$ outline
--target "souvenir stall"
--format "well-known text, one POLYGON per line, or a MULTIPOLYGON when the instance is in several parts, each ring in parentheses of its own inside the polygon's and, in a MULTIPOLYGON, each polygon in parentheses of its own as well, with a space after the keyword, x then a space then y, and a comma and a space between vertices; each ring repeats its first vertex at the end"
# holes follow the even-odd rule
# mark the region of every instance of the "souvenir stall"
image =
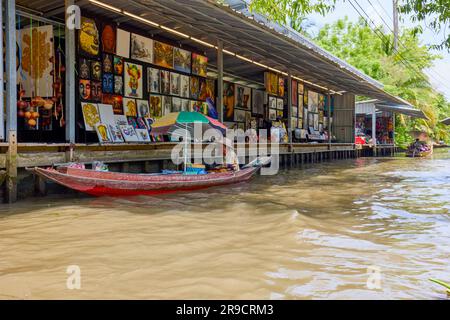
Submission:
POLYGON ((64 54, 64 25, 48 20, 42 20, 22 15, 16 14, 16 43, 17 89, 17 122, 18 142, 65 142, 64 130, 65 126, 63 85, 65 77, 64 54))
POLYGON ((375 106, 365 106, 364 104, 358 103, 356 109, 355 135, 356 133, 355 142, 356 144, 365 145, 390 145, 394 144, 394 127, 393 114, 392 112, 376 110, 375 106), (372 122, 375 114, 375 123, 372 122), (370 110, 366 108, 371 108, 370 110))
POLYGON ((154 120, 171 112, 188 111, 197 111, 217 118, 215 107, 215 80, 207 78, 207 57, 187 46, 175 46, 160 38, 150 38, 131 30, 121 29, 111 22, 82 16, 80 30, 77 37, 77 71, 78 93, 77 98, 79 107, 77 111, 77 142, 122 143, 143 143, 167 141, 169 137, 153 135, 151 129, 154 120))

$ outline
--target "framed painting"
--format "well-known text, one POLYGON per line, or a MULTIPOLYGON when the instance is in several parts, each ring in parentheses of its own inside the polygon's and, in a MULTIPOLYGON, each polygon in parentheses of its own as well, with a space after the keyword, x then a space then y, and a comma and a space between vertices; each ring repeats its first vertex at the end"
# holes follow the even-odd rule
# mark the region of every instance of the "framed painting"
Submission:
POLYGON ((114 75, 114 94, 123 95, 123 78, 122 76, 114 75))
POLYGON ((180 75, 180 96, 185 98, 189 98, 190 88, 190 77, 185 75, 180 75))
POLYGON ((171 112, 179 112, 181 111, 182 101, 181 103, 181 98, 175 97, 173 97, 172 100, 172 107, 171 112))
POLYGON ((235 118, 234 116, 234 121, 239 122, 245 122, 246 118, 246 111, 244 110, 235 109, 234 112, 235 118))
POLYGON ((150 116, 154 118, 158 118, 162 116, 162 96, 158 95, 150 95, 149 99, 150 109, 150 116))
POLYGON ((129 58, 130 54, 130 32, 121 29, 117 29, 116 36, 116 55, 126 58, 129 58))
POLYGON ((162 108, 163 116, 168 114, 172 112, 172 97, 167 96, 163 96, 162 99, 162 108))
POLYGON ((170 74, 170 94, 176 96, 180 96, 180 92, 181 82, 180 74, 172 72, 170 74))
POLYGON ((277 110, 284 110, 284 100, 280 98, 277 98, 276 101, 276 106, 277 110))
POLYGON ((282 119, 284 116, 284 111, 282 110, 277 110, 277 118, 278 118, 282 119))
POLYGON ((147 142, 145 143, 151 142, 151 141, 148 130, 146 129, 135 129, 137 135, 140 142, 147 142))
POLYGON ((224 121, 234 121, 234 111, 235 101, 234 103, 235 97, 235 85, 232 83, 228 82, 224 82, 223 85, 223 103, 224 117, 224 121))
POLYGON ((276 109, 277 107, 277 98, 272 96, 269 96, 268 99, 268 104, 269 108, 276 109))
POLYGON ((157 41, 154 41, 154 64, 161 67, 166 68, 173 69, 174 63, 174 50, 173 46, 157 41))
POLYGON ((193 53, 192 56, 192 73, 197 75, 199 76, 206 77, 207 75, 207 70, 208 58, 205 56, 199 54, 193 53))
POLYGON ((102 100, 102 83, 99 81, 91 81, 91 100, 97 102, 101 102, 102 100))
POLYGON ((114 68, 114 74, 119 75, 123 75, 124 63, 124 61, 122 57, 118 56, 114 56, 113 60, 114 68))
POLYGON ((284 97, 285 93, 285 79, 283 77, 279 77, 278 94, 278 96, 283 97, 284 97))
POLYGON ((113 73, 114 70, 113 69, 114 64, 113 57, 111 54, 103 54, 102 56, 102 60, 103 72, 106 73, 113 73))
POLYGON ((129 125, 121 125, 120 128, 122 135, 123 136, 125 141, 128 142, 139 142, 139 139, 133 126, 129 125))
POLYGON ((96 125, 100 123, 100 118, 97 104, 91 103, 81 103, 83 116, 84 120, 85 128, 86 131, 95 131, 95 129, 96 125))
POLYGON ((298 85, 298 94, 303 95, 304 91, 304 84, 299 82, 298 85))
POLYGON ((125 62, 124 88, 124 95, 127 97, 142 99, 143 95, 143 80, 142 65, 136 64, 132 62, 125 62))
POLYGON ((200 81, 198 77, 192 76, 190 79, 190 98, 196 100, 198 100, 200 95, 200 81))
POLYGON ((170 94, 170 72, 165 70, 161 70, 160 72, 161 80, 161 84, 160 82, 161 88, 161 93, 164 94, 170 94))
POLYGON ((113 107, 114 114, 119 115, 123 114, 124 113, 123 108, 123 97, 120 95, 103 94, 102 97, 102 103, 104 103, 111 104, 113 107))
POLYGON ((137 99, 139 100, 136 100, 138 115, 139 117, 148 118, 150 117, 150 110, 149 103, 147 100, 143 100, 137 99))
POLYGON ((262 115, 264 115, 264 95, 265 95, 264 91, 260 90, 257 90, 253 89, 252 92, 252 110, 253 114, 262 115))
POLYGON ((265 72, 264 76, 265 82, 265 87, 268 94, 274 95, 278 95, 278 82, 279 84, 278 76, 277 74, 270 72, 265 72))
POLYGON ((199 85, 200 91, 199 96, 199 100, 206 101, 207 96, 206 79, 204 78, 199 78, 199 85))
POLYGON ((105 73, 103 74, 102 85, 102 89, 104 93, 110 93, 110 94, 114 93, 114 75, 111 73, 105 73))
POLYGON ((291 112, 291 117, 293 117, 297 118, 298 116, 298 108, 296 107, 292 107, 291 112))
POLYGON ((109 104, 99 104, 97 105, 101 123, 106 124, 115 124, 114 112, 113 111, 113 106, 109 104))
POLYGON ((306 128, 308 127, 308 110, 307 108, 303 108, 303 128, 307 129, 306 128))
POLYGON ((160 93, 161 89, 161 85, 160 87, 161 81, 160 70, 155 68, 147 68, 147 88, 150 93, 160 93))
POLYGON ((148 63, 153 63, 153 40, 149 38, 145 37, 132 33, 131 36, 131 49, 130 53, 131 59, 133 59, 148 63))
POLYGON ((99 45, 100 43, 99 32, 95 20, 81 16, 80 27, 78 34, 78 40, 79 54, 91 57, 95 57, 99 55, 100 49, 99 45))
POLYGON ((80 58, 79 61, 79 78, 82 79, 90 79, 90 62, 88 59, 84 58, 80 58))
POLYGON ((102 47, 102 51, 105 53, 115 54, 116 50, 116 29, 115 25, 108 23, 104 23, 102 26, 101 41, 102 47))
POLYGON ((298 82, 294 80, 292 80, 292 105, 295 107, 299 106, 298 105, 298 82))
POLYGON ((124 108, 124 112, 125 116, 137 117, 137 109, 136 100, 134 99, 128 98, 124 98, 123 101, 124 108))
POLYGON ((190 106, 190 100, 186 99, 182 99, 181 102, 181 111, 191 111, 189 110, 190 106))
POLYGON ((93 80, 102 81, 102 66, 100 61, 96 61, 95 60, 91 61, 91 79, 93 80))
POLYGON ((319 130, 319 116, 316 112, 316 114, 314 114, 313 122, 314 126, 314 130, 319 130))
POLYGON ((206 79, 206 95, 207 99, 208 97, 215 101, 216 97, 215 84, 215 80, 213 79, 206 79))
POLYGON ((277 110, 275 109, 269 109, 269 120, 274 121, 276 120, 277 116, 277 110))
POLYGON ((79 82, 79 91, 80 99, 83 100, 90 100, 91 98, 91 82, 90 80, 80 79, 79 82))
POLYGON ((108 126, 105 124, 99 123, 101 124, 97 124, 95 128, 97 133, 98 138, 100 143, 111 143, 112 141, 111 136, 109 132, 108 126))
POLYGON ((236 85, 235 88, 235 96, 236 94, 235 100, 236 108, 240 108, 250 110, 251 96, 251 88, 238 85, 236 85))
POLYGON ((191 73, 191 52, 178 48, 174 47, 174 69, 181 72, 187 73, 191 73))

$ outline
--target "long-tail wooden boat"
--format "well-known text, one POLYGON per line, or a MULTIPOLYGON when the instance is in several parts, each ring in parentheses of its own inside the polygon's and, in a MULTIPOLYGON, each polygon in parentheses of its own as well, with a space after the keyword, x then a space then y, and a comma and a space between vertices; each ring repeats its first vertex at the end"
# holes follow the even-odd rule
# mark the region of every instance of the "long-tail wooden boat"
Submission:
POLYGON ((407 150, 406 153, 406 157, 416 157, 420 158, 430 156, 433 154, 433 145, 429 146, 430 149, 426 151, 419 151, 421 152, 414 150, 407 150))
POLYGON ((134 174, 128 173, 106 172, 66 167, 52 168, 41 168, 35 167, 28 170, 46 179, 71 189, 75 190, 95 196, 121 196, 144 195, 151 195, 184 191, 189 191, 249 181, 265 163, 261 162, 255 165, 247 166, 238 171, 223 172, 194 175, 186 175, 181 173, 169 174, 134 174))

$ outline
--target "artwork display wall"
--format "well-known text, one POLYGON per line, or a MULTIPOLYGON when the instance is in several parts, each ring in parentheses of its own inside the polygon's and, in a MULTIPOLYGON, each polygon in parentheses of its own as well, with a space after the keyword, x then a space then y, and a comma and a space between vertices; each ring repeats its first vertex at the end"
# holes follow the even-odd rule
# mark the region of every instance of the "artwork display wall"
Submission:
MULTIPOLYGON (((81 29, 77 34, 77 59, 78 99, 85 132, 92 132, 103 143, 160 141, 160 137, 152 137, 149 123, 153 123, 153 119, 161 117, 171 112, 185 111, 196 111, 208 114, 211 107, 215 108, 215 80, 206 79, 208 59, 204 56, 142 35, 119 28, 114 24, 90 18, 81 17, 81 29), (99 115, 99 110, 107 108, 109 113, 106 121, 99 115), (111 115, 122 117, 120 123, 111 119, 111 115)), ((246 108, 251 109, 251 97, 246 98, 246 108)), ((52 32, 45 35, 51 39, 52 32)))

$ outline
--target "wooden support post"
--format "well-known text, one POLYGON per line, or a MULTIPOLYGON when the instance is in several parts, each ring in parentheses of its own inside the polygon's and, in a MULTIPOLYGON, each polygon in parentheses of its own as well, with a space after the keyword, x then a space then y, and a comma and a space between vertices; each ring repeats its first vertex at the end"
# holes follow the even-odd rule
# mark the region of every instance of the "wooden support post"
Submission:
POLYGON ((9 131, 8 138, 9 145, 8 150, 6 156, 6 167, 7 171, 6 184, 6 199, 8 203, 13 203, 17 201, 17 172, 18 174, 17 167, 17 137, 15 131, 9 131))
POLYGON ((223 43, 222 41, 218 41, 217 46, 217 61, 218 77, 217 82, 218 80, 218 87, 217 85, 218 90, 217 95, 217 106, 218 118, 220 122, 223 122, 223 63, 224 65, 223 56, 223 43))
POLYGON ((295 129, 291 127, 292 121, 292 77, 290 71, 288 73, 288 119, 288 126, 287 124, 288 132, 288 136, 289 142, 291 145, 291 149, 292 147, 292 140, 293 142, 292 135, 293 137, 292 130, 295 129))
MULTIPOLYGON (((65 126, 66 141, 70 143, 75 143, 75 126, 76 128, 75 112, 76 108, 75 103, 75 90, 76 86, 75 81, 75 63, 76 59, 75 46, 75 28, 68 28, 68 23, 66 23, 65 34, 65 66, 66 70, 65 75, 65 126)), ((66 22, 70 14, 75 14, 74 12, 70 13, 67 13, 68 7, 74 5, 74 0, 65 0, 66 22)))
POLYGON ((47 193, 46 184, 45 179, 38 175, 34 175, 35 190, 35 194, 38 196, 45 196, 47 193))
MULTIPOLYGON (((4 99, 4 64, 0 62, 0 82, 1 86, 0 95, 0 107, 1 105, 0 112, 0 140, 5 140, 4 114, 3 109, 4 111, 4 105, 3 107, 4 99)), ((3 39, 3 1, 4 0, 0 0, 0 26, 2 26, 0 29, 0 39, 3 39)), ((0 52, 4 53, 4 44, 3 40, 0 43, 0 52)))

